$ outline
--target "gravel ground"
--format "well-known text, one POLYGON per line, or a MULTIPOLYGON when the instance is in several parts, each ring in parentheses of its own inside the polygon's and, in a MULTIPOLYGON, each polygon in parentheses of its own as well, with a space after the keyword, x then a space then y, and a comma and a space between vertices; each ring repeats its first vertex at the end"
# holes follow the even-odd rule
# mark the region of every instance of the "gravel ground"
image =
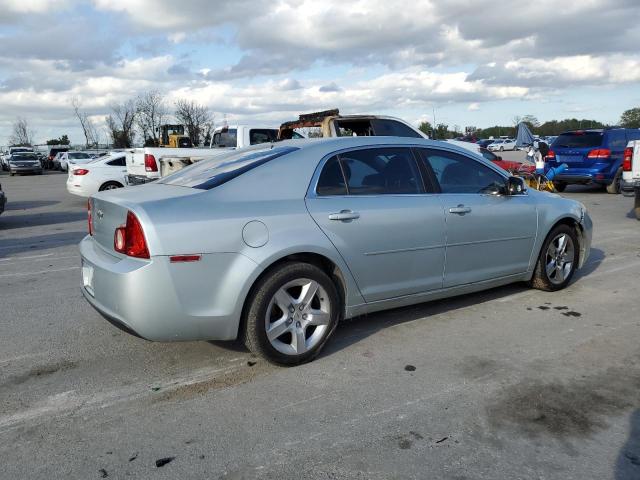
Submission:
MULTIPOLYGON (((343 479, 640 479, 640 316, 637 311, 637 288, 640 271, 640 223, 633 218, 631 200, 588 187, 569 187, 563 195, 583 201, 594 219, 593 249, 588 263, 567 290, 555 293, 538 292, 519 284, 470 295, 385 312, 344 322, 322 355, 311 364, 289 369, 264 365, 235 343, 154 344, 126 335, 108 324, 84 301, 79 290, 80 274, 77 244, 86 232, 85 200, 66 194, 64 174, 11 178, 2 173, 0 180, 9 201, 0 225, 0 479, 120 478, 343 479)), ((504 159, 517 158, 522 152, 506 152, 504 159)))

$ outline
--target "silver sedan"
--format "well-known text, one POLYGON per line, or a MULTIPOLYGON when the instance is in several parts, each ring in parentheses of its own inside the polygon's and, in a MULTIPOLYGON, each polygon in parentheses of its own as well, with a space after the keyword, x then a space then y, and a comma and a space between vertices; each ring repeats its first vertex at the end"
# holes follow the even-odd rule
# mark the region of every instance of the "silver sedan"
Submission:
POLYGON ((535 288, 552 291, 564 288, 589 255, 592 231, 591 220, 583 204, 557 195, 526 189, 522 180, 511 176, 472 152, 441 142, 410 138, 374 137, 290 141, 240 150, 190 166, 156 183, 97 194, 89 200, 89 234, 80 244, 82 259, 82 291, 86 299, 109 321, 128 332, 152 341, 229 340, 240 337, 251 351, 277 363, 296 364, 315 358, 342 318, 473 292, 514 282, 527 282, 535 288))

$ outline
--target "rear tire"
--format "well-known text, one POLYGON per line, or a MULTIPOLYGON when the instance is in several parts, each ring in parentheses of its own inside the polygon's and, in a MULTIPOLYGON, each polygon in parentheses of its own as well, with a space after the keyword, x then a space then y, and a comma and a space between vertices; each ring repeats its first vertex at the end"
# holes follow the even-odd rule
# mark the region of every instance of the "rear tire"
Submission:
POLYGON ((118 182, 112 181, 111 182, 107 182, 100 187, 99 191, 111 190, 121 188, 123 188, 123 185, 118 182))
POLYGON ((288 365, 298 365, 312 360, 317 356, 337 326, 342 308, 341 302, 335 285, 328 275, 318 267, 307 263, 287 262, 275 268, 258 281, 249 295, 244 314, 244 328, 240 335, 247 348, 253 353, 273 363, 288 365))
POLYGON ((606 184, 606 189, 607 193, 612 194, 619 194, 621 190, 620 183, 621 183, 622 169, 620 168, 616 173, 611 183, 607 185, 606 184))
POLYGON ((559 192, 564 192, 567 186, 567 183, 563 182, 553 182, 555 190, 559 192))
POLYGON ((545 291, 555 291, 563 289, 569 284, 575 272, 579 259, 579 254, 580 246, 574 229, 569 226, 564 224, 560 224, 553 228, 546 238, 539 255, 533 277, 529 285, 537 289, 545 291))

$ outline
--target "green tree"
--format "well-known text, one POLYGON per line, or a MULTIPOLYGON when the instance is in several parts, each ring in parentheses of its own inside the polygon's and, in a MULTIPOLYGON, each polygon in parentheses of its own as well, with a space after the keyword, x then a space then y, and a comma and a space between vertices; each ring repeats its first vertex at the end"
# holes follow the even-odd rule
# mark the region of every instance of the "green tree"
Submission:
POLYGON ((421 131, 430 137, 432 136, 433 127, 432 126, 429 121, 423 121, 419 126, 419 130, 421 131))
POLYGON ((620 126, 627 128, 640 128, 640 107, 635 107, 637 108, 632 108, 627 110, 622 113, 620 120, 620 126))
POLYGON ((47 145, 70 145, 70 140, 66 134, 64 136, 63 134, 60 138, 56 138, 52 139, 46 141, 47 145))

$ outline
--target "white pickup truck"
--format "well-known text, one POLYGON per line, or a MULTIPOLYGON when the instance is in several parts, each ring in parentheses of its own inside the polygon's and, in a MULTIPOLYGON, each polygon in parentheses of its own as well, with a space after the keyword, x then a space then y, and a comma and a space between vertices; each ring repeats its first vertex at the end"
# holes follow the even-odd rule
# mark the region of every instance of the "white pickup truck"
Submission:
POLYGON ((180 158, 199 160, 219 155, 228 149, 242 148, 251 145, 271 142, 276 140, 278 129, 270 126, 249 124, 238 124, 227 126, 220 126, 214 130, 211 142, 208 148, 177 148, 155 147, 134 148, 126 151, 127 179, 129 186, 151 182, 171 172, 171 168, 167 169, 163 168, 162 158, 170 158, 173 163, 180 158))
POLYGON ((624 152, 622 168, 621 190, 624 196, 635 197, 634 208, 636 218, 640 221, 640 140, 629 141, 624 152))

